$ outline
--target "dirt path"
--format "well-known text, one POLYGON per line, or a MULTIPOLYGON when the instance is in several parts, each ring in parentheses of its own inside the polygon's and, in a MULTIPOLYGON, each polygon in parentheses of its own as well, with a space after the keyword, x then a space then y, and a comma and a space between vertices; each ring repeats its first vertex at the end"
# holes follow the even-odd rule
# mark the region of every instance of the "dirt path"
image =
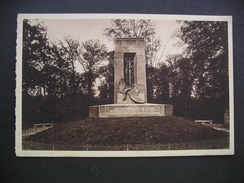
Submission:
POLYGON ((203 125, 208 126, 216 130, 220 131, 229 132, 229 129, 225 128, 222 124, 205 124, 203 125))
POLYGON ((53 127, 47 127, 43 126, 45 127, 34 127, 23 130, 22 135, 22 139, 24 139, 30 136, 44 131, 53 127))

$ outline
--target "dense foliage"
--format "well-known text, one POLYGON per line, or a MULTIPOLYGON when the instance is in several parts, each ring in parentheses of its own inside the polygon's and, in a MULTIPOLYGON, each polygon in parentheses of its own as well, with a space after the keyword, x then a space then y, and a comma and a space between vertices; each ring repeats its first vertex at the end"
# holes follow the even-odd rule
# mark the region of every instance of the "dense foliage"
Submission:
POLYGON ((171 95, 172 101, 175 106, 181 106, 181 108, 177 108, 174 111, 180 115, 195 118, 211 118, 217 121, 223 122, 224 113, 228 108, 228 45, 227 22, 205 21, 184 21, 177 36, 183 41, 180 43, 186 46, 185 52, 181 55, 173 55, 168 57, 167 62, 169 65, 169 82, 171 85, 171 95))
POLYGON ((98 75, 99 68, 98 66, 100 62, 106 58, 107 51, 106 47, 97 40, 91 40, 81 43, 75 40, 69 39, 55 43, 49 42, 46 33, 46 29, 40 24, 34 24, 27 20, 24 20, 23 25, 23 86, 22 84, 23 92, 23 124, 25 128, 37 122, 54 122, 70 120, 77 118, 82 118, 87 117, 89 105, 96 103, 96 99, 94 96, 94 82, 98 75), (83 73, 79 73, 76 68, 75 64, 80 64, 83 69, 83 73))
MULTIPOLYGON (((219 122, 223 122, 224 114, 228 109, 228 59, 227 22, 201 21, 187 21, 181 22, 181 26, 177 35, 181 40, 181 44, 185 49, 184 54, 168 55, 166 61, 159 63, 155 56, 160 46, 160 40, 156 37, 155 26, 151 20, 118 20, 111 20, 111 26, 104 30, 104 34, 111 39, 119 37, 144 37, 146 45, 146 58, 148 103, 170 103, 174 105, 174 115, 179 116, 196 119, 197 118, 213 119, 219 122)), ((100 43, 99 40, 88 40, 84 42, 80 42, 71 38, 55 43, 50 42, 47 36, 46 29, 39 23, 35 24, 28 20, 24 20, 23 25, 23 81, 22 85, 23 93, 23 126, 27 127, 37 122, 55 122, 64 121, 87 117, 89 105, 100 104, 113 103, 114 51, 108 52, 106 46, 100 43), (82 68, 82 72, 76 71, 77 64, 82 68), (99 85, 95 84, 99 79, 99 85)))

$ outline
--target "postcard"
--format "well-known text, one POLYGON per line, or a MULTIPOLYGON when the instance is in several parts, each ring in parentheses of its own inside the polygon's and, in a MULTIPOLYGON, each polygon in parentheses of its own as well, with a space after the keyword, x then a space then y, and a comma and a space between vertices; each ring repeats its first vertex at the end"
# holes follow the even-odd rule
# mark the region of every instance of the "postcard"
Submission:
POLYGON ((232 16, 169 15, 151 14, 18 14, 17 23, 16 72, 16 156, 23 157, 146 157, 234 155, 234 113, 232 16))

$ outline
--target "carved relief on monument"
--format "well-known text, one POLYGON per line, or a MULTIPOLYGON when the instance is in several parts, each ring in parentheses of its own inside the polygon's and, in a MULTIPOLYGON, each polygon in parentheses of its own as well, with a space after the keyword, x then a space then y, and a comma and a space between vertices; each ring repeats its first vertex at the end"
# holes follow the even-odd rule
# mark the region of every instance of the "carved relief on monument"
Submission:
POLYGON ((119 83, 119 89, 120 91, 123 95, 122 99, 124 102, 127 98, 128 96, 133 102, 134 103, 144 103, 144 99, 140 94, 139 96, 140 91, 137 87, 136 83, 135 85, 134 83, 133 86, 127 86, 124 79, 122 77, 119 83))
POLYGON ((127 86, 129 86, 133 87, 136 80, 135 75, 136 77, 135 72, 135 55, 137 54, 133 53, 124 53, 124 81, 127 86))
POLYGON ((140 91, 138 87, 137 88, 136 69, 136 53, 125 53, 123 54, 124 58, 123 60, 124 64, 124 71, 123 69, 124 74, 124 78, 121 78, 119 82, 119 92, 122 93, 122 101, 124 101, 126 103, 144 103, 144 97, 138 93, 140 93, 140 91))

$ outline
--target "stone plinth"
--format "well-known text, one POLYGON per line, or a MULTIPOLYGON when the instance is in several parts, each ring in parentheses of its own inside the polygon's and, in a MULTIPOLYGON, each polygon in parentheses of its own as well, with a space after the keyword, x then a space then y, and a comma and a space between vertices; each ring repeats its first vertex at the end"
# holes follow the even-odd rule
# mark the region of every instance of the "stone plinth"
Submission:
POLYGON ((122 117, 140 117, 159 116, 168 116, 173 115, 173 106, 168 104, 150 104, 146 103, 148 104, 113 104, 103 105, 91 106, 89 109, 89 117, 92 118, 92 117, 97 118, 103 118, 122 117))

